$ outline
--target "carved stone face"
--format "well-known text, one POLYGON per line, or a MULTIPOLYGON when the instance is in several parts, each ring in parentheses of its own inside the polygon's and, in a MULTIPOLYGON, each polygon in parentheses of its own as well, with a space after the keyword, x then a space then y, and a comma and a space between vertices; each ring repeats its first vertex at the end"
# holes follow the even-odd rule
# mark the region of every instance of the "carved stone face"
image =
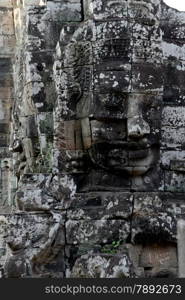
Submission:
POLYGON ((113 90, 108 93, 103 95, 97 95, 96 102, 97 110, 95 109, 96 113, 91 117, 89 119, 92 137, 92 145, 89 149, 89 153, 92 161, 95 165, 108 170, 122 172, 124 172, 132 176, 137 176, 145 174, 150 169, 153 167, 157 158, 159 150, 159 132, 160 120, 159 122, 161 107, 159 99, 156 95, 149 95, 129 93, 123 93, 113 90), (103 109, 100 109, 101 105, 103 109))
MULTIPOLYGON (((104 93, 95 93, 91 110, 93 113, 88 117, 89 131, 91 135, 91 142, 84 146, 88 151, 92 162, 97 167, 114 172, 124 173, 130 176, 139 176, 143 175, 153 168, 157 161, 159 156, 160 125, 161 105, 162 101, 161 96, 154 94, 131 93, 122 92, 120 87, 117 89, 112 88, 104 93)), ((84 142, 86 138, 83 133, 87 131, 87 123, 82 121, 82 132, 84 142)))
MULTIPOLYGON (((142 37, 145 42, 152 35, 154 41, 158 35, 155 30, 151 32, 151 26, 146 24, 146 30, 141 28, 140 24, 136 26, 123 21, 94 24, 90 23, 78 29, 73 36, 71 44, 64 46, 62 57, 64 62, 63 77, 60 77, 61 87, 62 111, 61 115, 65 123, 75 121, 81 122, 82 144, 76 133, 72 135, 75 139, 73 148, 65 146, 67 150, 83 150, 87 155, 91 164, 86 164, 89 176, 87 185, 104 187, 112 185, 113 181, 117 181, 117 188, 131 187, 136 189, 147 184, 147 189, 159 186, 157 172, 153 173, 154 167, 159 161, 159 145, 160 137, 163 78, 159 63, 155 65, 149 61, 150 52, 143 53, 143 48, 132 40, 132 30, 138 34, 138 41, 142 37), (92 175, 94 169, 99 178, 92 184, 96 176, 92 175), (103 183, 100 172, 105 174, 106 179, 103 183), (143 57, 148 61, 143 63, 143 57)), ((153 41, 155 48, 151 54, 157 59, 160 51, 153 41)), ((79 131, 76 124, 74 130, 79 131)))

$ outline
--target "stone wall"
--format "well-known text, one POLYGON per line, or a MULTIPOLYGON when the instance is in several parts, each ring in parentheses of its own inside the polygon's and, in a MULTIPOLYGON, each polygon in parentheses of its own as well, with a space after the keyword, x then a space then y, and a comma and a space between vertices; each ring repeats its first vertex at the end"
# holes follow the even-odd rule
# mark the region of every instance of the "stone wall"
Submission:
POLYGON ((97 0, 18 0, 16 1, 0 1, 0 10, 4 19, 0 36, 3 42, 0 52, 1 77, 0 96, 2 109, 0 113, 2 128, 0 148, 1 158, 1 193, 0 240, 2 276, 9 277, 178 277, 177 252, 177 221, 184 218, 185 155, 184 142, 185 123, 184 66, 184 34, 185 14, 168 7, 160 0, 141 1, 97 0))
MULTIPOLYGON (((15 44, 15 39, 13 17, 13 9, 11 1, 5 0, 7 1, 1 0, 0 3, 0 214, 7 214, 12 210, 14 190, 15 186, 14 177, 12 173, 12 155, 9 149, 9 139, 11 127, 11 112, 14 102, 13 81, 12 72, 13 74, 12 60, 15 44)), ((0 273, 6 257, 6 246, 5 242, 3 238, 7 221, 4 216, 0 217, 0 222, 1 226, 0 233, 0 273)))
POLYGON ((8 0, 5 8, 5 1, 0 1, 0 16, 1 20, 0 37, 0 101, 0 147, 1 169, 1 181, 0 185, 1 197, 0 206, 4 207, 12 204, 11 193, 11 183, 10 185, 11 176, 9 179, 9 174, 11 171, 11 155, 9 151, 9 137, 10 129, 11 113, 11 109, 13 105, 14 100, 12 71, 12 55, 14 51, 15 43, 14 27, 13 18, 13 9, 8 0))

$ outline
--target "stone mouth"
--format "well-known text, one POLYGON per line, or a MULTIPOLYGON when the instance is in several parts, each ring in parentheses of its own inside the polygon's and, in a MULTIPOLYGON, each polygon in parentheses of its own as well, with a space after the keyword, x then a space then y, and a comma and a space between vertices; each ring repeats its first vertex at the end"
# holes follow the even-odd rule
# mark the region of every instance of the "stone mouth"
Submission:
POLYGON ((150 148, 145 149, 133 150, 124 150, 121 148, 116 148, 114 149, 109 151, 108 156, 109 159, 122 160, 136 160, 146 158, 149 154, 149 152, 150 148))
POLYGON ((137 159, 141 159, 146 158, 149 154, 149 148, 146 149, 134 150, 129 151, 131 150, 128 151, 129 159, 129 160, 131 159, 135 159, 133 160, 137 159))
POLYGON ((111 155, 111 153, 110 152, 108 156, 109 160, 109 167, 112 167, 113 169, 120 170, 124 171, 132 176, 138 176, 142 175, 148 171, 151 165, 153 160, 153 156, 151 148, 147 148, 147 149, 127 151, 122 151, 122 155, 120 149, 119 151, 120 155, 111 155))
POLYGON ((120 141, 120 143, 115 142, 109 143, 98 143, 94 144, 92 148, 92 152, 90 152, 90 156, 94 164, 100 166, 101 168, 108 169, 114 171, 123 172, 131 175, 132 176, 139 176, 145 174, 150 168, 153 162, 154 158, 154 153, 153 148, 151 144, 146 138, 142 140, 137 142, 127 141, 120 141))
POLYGON ((117 148, 119 148, 126 151, 137 151, 135 150, 141 151, 147 149, 151 147, 151 145, 149 141, 145 139, 145 140, 134 142, 136 141, 115 141, 107 143, 112 147, 117 148))

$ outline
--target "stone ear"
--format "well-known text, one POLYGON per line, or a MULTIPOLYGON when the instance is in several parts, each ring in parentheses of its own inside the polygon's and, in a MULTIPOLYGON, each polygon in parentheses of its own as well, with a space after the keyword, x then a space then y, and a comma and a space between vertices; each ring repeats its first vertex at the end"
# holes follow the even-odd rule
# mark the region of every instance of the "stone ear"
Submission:
POLYGON ((85 118, 81 120, 82 133, 83 145, 85 149, 89 149, 91 147, 92 143, 91 129, 90 125, 89 118, 85 118))
POLYGON ((70 96, 70 100, 74 103, 76 103, 74 104, 78 103, 79 100, 82 95, 82 92, 81 87, 79 83, 74 83, 71 88, 70 96))

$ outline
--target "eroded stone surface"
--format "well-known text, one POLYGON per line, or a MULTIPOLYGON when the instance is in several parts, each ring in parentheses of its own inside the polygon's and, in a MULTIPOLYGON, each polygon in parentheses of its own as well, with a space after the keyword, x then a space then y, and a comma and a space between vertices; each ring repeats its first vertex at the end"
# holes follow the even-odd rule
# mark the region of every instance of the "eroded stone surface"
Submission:
POLYGON ((184 136, 185 122, 184 56, 185 40, 184 34, 185 14, 168 7, 162 0, 139 1, 129 0, 31 0, 17 1, 0 0, 0 165, 1 171, 0 184, 0 276, 11 277, 86 277, 90 278, 137 277, 176 277, 178 273, 176 247, 177 249, 177 224, 179 219, 184 219, 185 153, 185 140, 184 136))

